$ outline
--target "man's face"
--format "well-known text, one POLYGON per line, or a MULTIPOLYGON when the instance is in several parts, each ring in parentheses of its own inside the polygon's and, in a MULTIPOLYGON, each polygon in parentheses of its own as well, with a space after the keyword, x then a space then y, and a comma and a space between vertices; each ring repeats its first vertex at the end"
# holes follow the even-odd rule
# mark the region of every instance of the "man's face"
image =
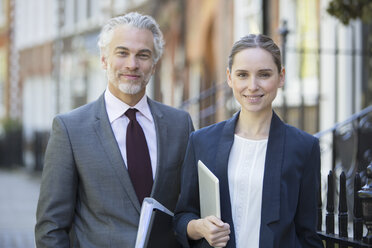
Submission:
POLYGON ((113 31, 112 38, 104 54, 101 58, 103 68, 106 69, 110 90, 115 96, 119 96, 123 93, 127 95, 138 95, 143 96, 145 93, 145 89, 148 82, 155 70, 155 66, 153 58, 154 54, 153 34, 149 30, 136 28, 129 25, 122 25, 117 27, 113 31))

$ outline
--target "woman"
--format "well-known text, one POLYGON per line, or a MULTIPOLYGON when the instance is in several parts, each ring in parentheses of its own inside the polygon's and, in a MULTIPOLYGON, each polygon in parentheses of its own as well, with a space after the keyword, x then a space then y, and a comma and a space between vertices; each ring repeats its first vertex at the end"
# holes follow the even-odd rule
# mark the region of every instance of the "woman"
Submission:
POLYGON ((282 122, 272 109, 272 103, 276 96, 278 88, 283 87, 285 71, 281 64, 280 48, 268 37, 263 35, 248 35, 235 43, 230 54, 227 72, 227 81, 241 107, 240 111, 230 119, 199 130, 191 134, 183 167, 181 193, 175 212, 175 226, 177 237, 184 247, 260 247, 264 248, 275 247, 322 247, 322 243, 316 233, 316 216, 320 161, 320 151, 317 138, 282 122), (211 216, 200 219, 197 167, 197 160, 203 161, 220 180, 221 219, 211 216))

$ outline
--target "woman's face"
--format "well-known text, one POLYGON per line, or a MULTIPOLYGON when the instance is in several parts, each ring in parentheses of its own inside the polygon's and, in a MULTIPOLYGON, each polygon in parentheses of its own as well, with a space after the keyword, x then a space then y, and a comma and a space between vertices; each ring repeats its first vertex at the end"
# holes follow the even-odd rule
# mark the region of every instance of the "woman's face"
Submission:
POLYGON ((248 48, 235 54, 231 70, 227 69, 228 85, 232 88, 234 96, 240 104, 243 112, 254 112, 258 114, 268 111, 272 112, 272 103, 276 96, 278 88, 281 88, 284 84, 284 77, 285 71, 283 69, 279 72, 271 54, 265 50, 260 48, 248 48))

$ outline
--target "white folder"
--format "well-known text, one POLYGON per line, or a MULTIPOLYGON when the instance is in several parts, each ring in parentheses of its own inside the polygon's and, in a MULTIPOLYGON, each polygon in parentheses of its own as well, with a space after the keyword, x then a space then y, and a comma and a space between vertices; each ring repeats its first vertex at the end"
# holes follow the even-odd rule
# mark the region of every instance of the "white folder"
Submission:
POLYGON ((212 215, 217 216, 215 217, 221 218, 220 207, 219 179, 215 176, 200 159, 198 162, 198 176, 199 186, 200 208, 201 219, 202 218, 212 215))
POLYGON ((174 235, 172 226, 173 214, 172 212, 160 203, 153 198, 146 197, 142 203, 141 212, 138 231, 136 241, 135 248, 160 247, 164 245, 164 247, 178 247, 175 235, 174 235), (155 235, 155 240, 151 238, 155 235), (160 245, 156 243, 162 243, 160 245))

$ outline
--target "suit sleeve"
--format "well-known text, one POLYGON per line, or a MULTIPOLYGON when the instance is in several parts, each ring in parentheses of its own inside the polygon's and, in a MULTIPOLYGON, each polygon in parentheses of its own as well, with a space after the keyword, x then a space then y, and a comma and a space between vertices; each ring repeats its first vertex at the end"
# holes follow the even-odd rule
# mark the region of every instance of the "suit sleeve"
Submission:
POLYGON ((307 247, 311 248, 318 247, 324 247, 319 237, 316 232, 317 214, 317 210, 318 194, 320 179, 320 151, 318 139, 314 139, 310 155, 305 165, 301 181, 298 205, 295 218, 295 226, 297 235, 302 246, 300 247, 307 247))
POLYGON ((67 130, 61 118, 56 117, 53 121, 52 133, 46 149, 44 166, 36 217, 37 221, 35 228, 35 239, 37 247, 69 247, 69 233, 74 216, 74 212, 76 200, 78 179, 71 146, 67 130))
POLYGON ((190 221, 194 219, 199 219, 200 215, 198 182, 198 178, 195 153, 195 148, 193 142, 193 132, 190 136, 185 158, 182 168, 181 179, 181 193, 175 210, 174 225, 175 230, 178 241, 182 244, 183 247, 193 247, 199 241, 193 241, 188 238, 187 233, 187 226, 190 221))

